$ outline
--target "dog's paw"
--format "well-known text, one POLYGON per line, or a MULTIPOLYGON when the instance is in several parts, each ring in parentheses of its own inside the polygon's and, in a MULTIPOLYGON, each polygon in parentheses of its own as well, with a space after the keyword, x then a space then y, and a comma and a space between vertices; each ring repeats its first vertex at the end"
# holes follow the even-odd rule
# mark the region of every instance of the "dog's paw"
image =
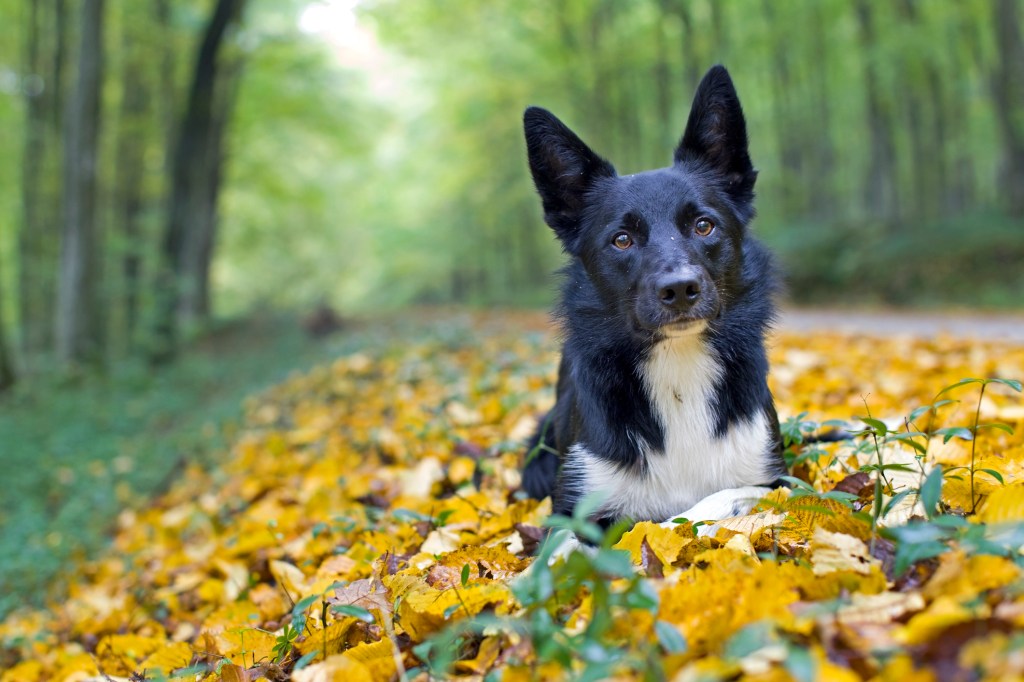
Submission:
POLYGON ((595 547, 585 544, 572 532, 564 531, 551 534, 544 541, 538 554, 533 563, 513 581, 517 582, 529 580, 541 566, 551 567, 560 561, 566 560, 576 550, 592 556, 596 551, 595 547))
POLYGON ((557 543, 549 553, 543 550, 539 553, 541 557, 547 555, 547 565, 552 566, 558 562, 565 560, 574 552, 578 551, 592 556, 596 552, 596 548, 581 541, 575 533, 566 533, 560 537, 556 536, 549 537, 548 541, 557 543))
MULTIPOLYGON (((678 525, 674 519, 683 518, 694 523, 699 522, 719 521, 748 513, 762 497, 770 492, 772 488, 756 486, 749 486, 738 488, 727 489, 709 495, 687 510, 660 524, 662 527, 673 528, 678 525)), ((712 535, 717 528, 716 524, 707 524, 697 527, 698 535, 712 535)))

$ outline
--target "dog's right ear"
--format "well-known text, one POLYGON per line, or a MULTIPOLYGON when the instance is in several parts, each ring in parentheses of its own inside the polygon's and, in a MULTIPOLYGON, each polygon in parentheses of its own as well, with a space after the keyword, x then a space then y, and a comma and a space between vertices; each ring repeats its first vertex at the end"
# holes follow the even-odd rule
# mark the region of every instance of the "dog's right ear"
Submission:
POLYGON ((530 167, 536 188, 541 197, 546 222, 555 232, 567 250, 572 253, 587 192, 599 178, 616 176, 611 164, 596 154, 577 136, 555 116, 543 108, 531 107, 524 112, 524 127, 530 167))

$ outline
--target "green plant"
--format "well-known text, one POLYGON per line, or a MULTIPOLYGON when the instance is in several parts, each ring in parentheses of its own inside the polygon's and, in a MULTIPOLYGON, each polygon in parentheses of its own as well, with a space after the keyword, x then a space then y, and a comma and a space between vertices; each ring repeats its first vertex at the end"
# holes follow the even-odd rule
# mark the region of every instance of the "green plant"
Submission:
POLYGON ((1024 542, 1024 524, 997 526, 969 522, 963 515, 944 513, 941 498, 944 480, 965 467, 946 467, 936 464, 927 472, 928 444, 933 437, 941 436, 945 444, 954 437, 971 441, 970 463, 968 467, 971 502, 970 515, 975 513, 979 499, 975 489, 976 472, 985 472, 1003 485, 1003 476, 996 470, 976 467, 977 436, 982 430, 991 429, 1013 434, 1013 427, 1003 423, 980 423, 980 413, 986 387, 993 384, 1004 385, 1017 392, 1022 390, 1021 381, 998 378, 983 379, 965 378, 940 390, 932 403, 914 409, 904 420, 906 432, 892 432, 884 422, 870 417, 861 418, 866 427, 857 436, 870 435, 878 462, 863 467, 862 471, 876 471, 872 524, 873 531, 894 542, 895 552, 894 570, 899 576, 917 561, 932 558, 947 551, 954 542, 970 553, 1006 556, 1021 561, 1018 549, 1024 542), (908 470, 905 465, 883 463, 882 446, 894 442, 908 445, 914 449, 921 468, 921 482, 918 488, 909 488, 894 494, 883 507, 882 492, 894 492, 883 476, 886 470, 908 470), (979 385, 980 389, 972 421, 968 426, 935 427, 938 410, 957 401, 942 398, 946 393, 970 385, 979 385), (902 526, 879 528, 878 521, 900 501, 909 494, 917 494, 926 518, 914 519, 902 526), (914 430, 916 422, 926 414, 929 420, 923 430, 914 430))
MULTIPOLYGON (((972 378, 965 378, 941 390, 937 397, 951 391, 967 385, 980 385, 977 404, 972 423, 969 427, 953 427, 939 430, 935 432, 944 436, 944 443, 954 437, 959 437, 971 441, 971 447, 969 473, 970 477, 971 513, 975 513, 978 499, 975 490, 976 463, 976 451, 977 435, 981 429, 997 429, 1012 435, 1015 431, 1009 425, 1002 423, 980 423, 980 414, 985 391, 988 386, 993 384, 1004 385, 1019 393, 1023 390, 1021 381, 997 378, 984 379, 972 378)), ((1002 475, 996 471, 988 468, 979 470, 996 478, 1000 483, 1004 483, 1002 475)))
MULTIPOLYGON (((614 620, 622 613, 637 609, 655 613, 659 601, 649 581, 635 571, 627 552, 610 548, 627 524, 619 524, 605 531, 588 519, 600 503, 597 497, 588 497, 578 505, 572 517, 554 515, 546 522, 552 531, 530 570, 513 583, 513 591, 524 612, 519 618, 501 618, 484 614, 458 622, 413 650, 433 673, 441 675, 450 667, 462 646, 470 639, 488 629, 514 632, 530 640, 538 663, 554 663, 567 670, 579 668, 578 680, 601 680, 624 670, 643 673, 647 679, 657 679, 659 665, 653 651, 637 650, 613 635, 614 620), (564 630, 569 614, 566 605, 577 603, 588 594, 592 605, 590 617, 582 631, 573 635, 564 630), (572 533, 595 545, 590 549, 573 551, 565 560, 548 565, 554 549, 572 533)), ((667 623, 655 623, 655 630, 659 645, 666 652, 684 652, 686 644, 679 630, 667 623)))

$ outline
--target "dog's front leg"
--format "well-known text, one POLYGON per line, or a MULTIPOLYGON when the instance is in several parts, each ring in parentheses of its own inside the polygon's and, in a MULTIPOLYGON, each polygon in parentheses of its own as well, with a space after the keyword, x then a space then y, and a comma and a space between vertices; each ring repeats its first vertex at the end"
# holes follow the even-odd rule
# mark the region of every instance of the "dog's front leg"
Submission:
MULTIPOLYGON (((709 495, 687 510, 660 524, 664 528, 674 528, 677 524, 674 519, 683 518, 693 523, 700 522, 719 521, 748 513, 760 499, 771 491, 770 487, 756 486, 743 487, 726 489, 709 495)), ((712 535, 718 526, 712 523, 701 526, 697 528, 698 535, 712 535)))

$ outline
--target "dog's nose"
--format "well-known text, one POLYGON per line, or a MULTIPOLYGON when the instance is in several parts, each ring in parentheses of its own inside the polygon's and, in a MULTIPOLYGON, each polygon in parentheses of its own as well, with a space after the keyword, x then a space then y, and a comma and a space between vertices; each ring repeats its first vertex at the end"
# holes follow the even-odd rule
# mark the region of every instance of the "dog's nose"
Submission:
POLYGON ((690 307, 699 300, 701 293, 701 286, 699 280, 693 276, 682 276, 674 275, 657 282, 657 294, 660 301, 667 307, 679 310, 684 310, 690 307))

